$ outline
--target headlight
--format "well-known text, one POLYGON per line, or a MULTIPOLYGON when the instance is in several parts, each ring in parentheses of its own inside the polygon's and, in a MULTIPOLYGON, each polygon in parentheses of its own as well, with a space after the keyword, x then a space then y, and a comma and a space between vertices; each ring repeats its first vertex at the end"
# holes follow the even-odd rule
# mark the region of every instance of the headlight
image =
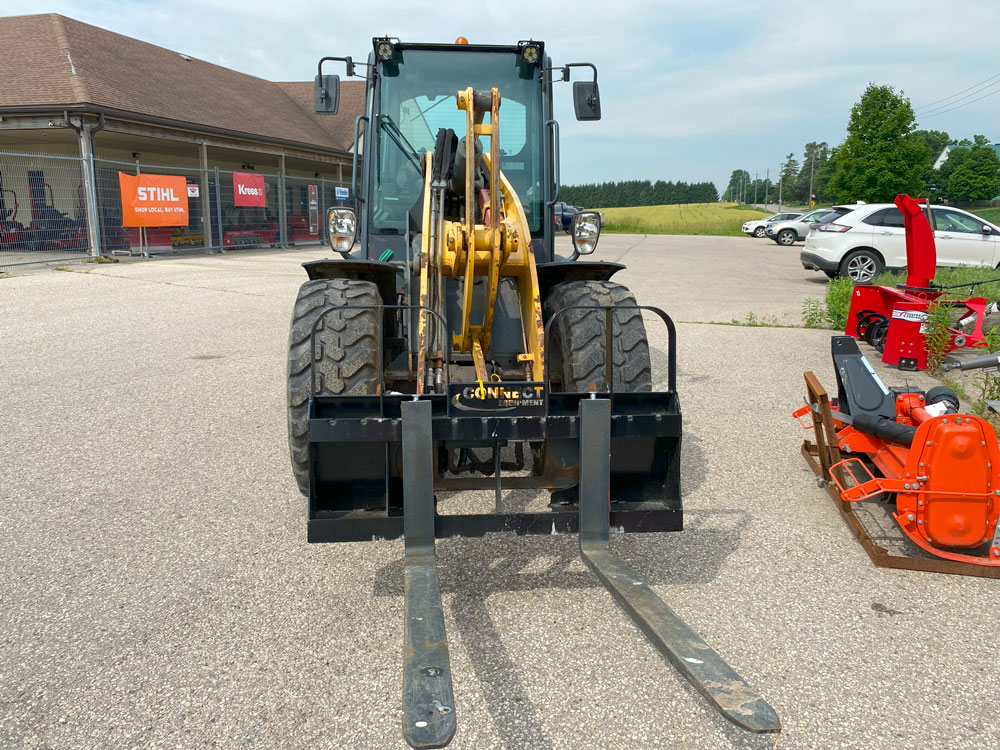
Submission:
POLYGON ((356 241, 357 219, 355 211, 349 208, 330 208, 327 213, 328 240, 332 249, 341 253, 347 253, 352 249, 356 241))
POLYGON ((598 212, 588 211, 580 211, 573 217, 572 239, 576 252, 582 255, 592 254, 597 245, 601 229, 601 220, 598 212))

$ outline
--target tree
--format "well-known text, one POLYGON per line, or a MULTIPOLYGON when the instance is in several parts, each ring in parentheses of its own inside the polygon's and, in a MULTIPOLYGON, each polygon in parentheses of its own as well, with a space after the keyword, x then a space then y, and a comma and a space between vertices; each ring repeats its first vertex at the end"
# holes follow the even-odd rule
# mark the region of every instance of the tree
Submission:
POLYGON ((814 175, 813 192, 816 196, 817 203, 834 203, 837 197, 831 186, 831 183, 836 172, 837 160, 839 152, 839 146, 830 150, 827 158, 819 162, 814 175))
POLYGON ((560 195, 562 200, 572 205, 578 205, 590 208, 605 207, 655 205, 689 203, 706 203, 719 201, 719 195, 713 182, 692 183, 665 181, 659 180, 654 183, 649 180, 628 180, 617 182, 607 182, 600 184, 562 185, 560 195))
POLYGON ((829 158, 830 150, 826 142, 810 142, 805 145, 802 165, 797 178, 791 192, 791 198, 797 202, 808 204, 811 199, 810 192, 810 185, 812 185, 812 193, 817 194, 815 181, 816 173, 829 158))
POLYGON ((922 179, 925 185, 926 195, 931 196, 943 194, 944 184, 941 180, 940 172, 934 169, 934 164, 946 147, 955 143, 946 131, 930 130, 916 130, 913 135, 928 148, 928 158, 922 175, 922 179))
MULTIPOLYGON (((749 172, 741 169, 737 169, 732 172, 731 177, 724 192, 724 197, 730 201, 737 201, 741 200, 745 190, 745 186, 752 182, 749 172)), ((752 192, 752 184, 750 188, 752 192)))
POLYGON ((898 193, 920 195, 924 189, 922 177, 930 150, 915 134, 915 117, 909 100, 890 86, 879 86, 871 83, 852 109, 846 138, 839 150, 832 187, 840 201, 891 202, 898 193))
POLYGON ((966 201, 985 200, 995 197, 1000 191, 1000 160, 984 136, 976 135, 970 148, 958 147, 951 150, 947 159, 940 170, 939 182, 942 187, 941 192, 949 199, 957 202, 966 201))
POLYGON ((794 153, 790 153, 786 155, 785 160, 781 166, 779 176, 780 185, 779 196, 784 200, 791 200, 792 187, 797 176, 799 168, 798 162, 794 157, 794 153))
POLYGON ((953 142, 949 134, 945 131, 931 130, 915 130, 912 135, 928 148, 931 165, 935 161, 945 148, 953 142))

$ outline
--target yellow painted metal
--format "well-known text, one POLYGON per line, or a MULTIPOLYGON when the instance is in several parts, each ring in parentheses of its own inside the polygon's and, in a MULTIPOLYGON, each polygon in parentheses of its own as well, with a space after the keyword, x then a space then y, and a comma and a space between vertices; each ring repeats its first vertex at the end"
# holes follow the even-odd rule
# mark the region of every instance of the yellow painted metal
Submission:
MULTIPOLYGON (((430 186, 432 153, 428 151, 424 157, 424 198, 422 214, 422 227, 421 250, 419 256, 420 279, 419 294, 419 304, 425 308, 429 307, 428 301, 429 276, 432 271, 432 265, 430 257, 431 219, 431 201, 432 191, 430 186)), ((417 394, 424 393, 429 316, 423 309, 418 312, 418 337, 416 385, 417 394)))
MULTIPOLYGON (((520 315, 528 351, 519 355, 518 360, 528 364, 528 380, 543 380, 544 356, 544 333, 536 268, 527 219, 517 194, 499 167, 499 111, 501 100, 498 89, 492 89, 488 98, 468 88, 456 93, 458 108, 466 112, 465 162, 465 221, 443 221, 436 248, 427 251, 431 236, 430 195, 430 155, 425 155, 425 194, 422 232, 424 247, 420 255, 421 287, 421 304, 426 304, 429 279, 441 273, 463 281, 460 332, 453 337, 452 347, 458 353, 472 353, 479 381, 486 381, 485 356, 488 351, 500 277, 514 277, 520 300, 520 315), (478 135, 490 136, 490 152, 482 158, 490 175, 488 224, 476 224, 475 141, 478 135), (483 322, 474 324, 471 319, 473 284, 477 276, 487 278, 483 322), (488 107, 490 123, 482 124, 488 107)), ((425 365, 427 316, 422 314, 420 326, 420 352, 418 356, 418 379, 423 377, 425 365)), ((418 392, 422 392, 422 381, 418 380, 418 392)))
POLYGON ((482 329, 483 348, 489 348, 501 265, 503 261, 498 211, 499 175, 499 161, 499 116, 500 98, 498 89, 494 88, 491 91, 491 116, 489 130, 490 145, 489 168, 490 181, 488 186, 489 196, 489 230, 491 248, 493 252, 492 261, 489 266, 487 278, 487 294, 482 329))
POLYGON ((489 377, 486 368, 482 345, 479 339, 474 338, 472 348, 473 360, 480 387, 482 387, 485 381, 489 381, 489 377))
MULTIPOLYGON (((458 109, 464 109, 466 113, 465 162, 465 220, 466 242, 475 235, 475 175, 476 171, 475 146, 476 142, 475 129, 475 91, 469 87, 457 94, 458 109)), ((458 350, 466 353, 471 349, 472 339, 471 321, 470 321, 474 280, 474 255, 467 252, 463 283, 462 325, 458 350)))

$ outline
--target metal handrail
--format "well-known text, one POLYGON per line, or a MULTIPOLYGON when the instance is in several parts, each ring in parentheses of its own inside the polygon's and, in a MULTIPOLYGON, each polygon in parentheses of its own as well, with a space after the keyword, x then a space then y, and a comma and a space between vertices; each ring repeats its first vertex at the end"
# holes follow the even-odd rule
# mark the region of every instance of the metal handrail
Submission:
MULTIPOLYGON (((666 325, 669 337, 668 346, 668 390, 676 393, 676 327, 669 315, 658 307, 647 305, 615 304, 610 305, 584 305, 564 307, 554 313, 545 325, 544 340, 546 353, 550 350, 549 343, 551 328, 555 320, 564 313, 571 310, 605 310, 606 341, 605 348, 605 370, 609 392, 613 394, 613 364, 612 347, 614 320, 613 312, 617 309, 628 309, 647 310, 656 314, 666 325)), ((549 390, 550 366, 551 357, 546 356, 543 375, 543 380, 547 399, 549 390)))
MULTIPOLYGON (((544 329, 545 351, 549 351, 549 340, 553 323, 561 315, 572 310, 605 310, 605 373, 608 385, 609 395, 613 396, 613 378, 614 368, 612 346, 615 323, 614 310, 645 310, 655 313, 666 325, 668 332, 668 390, 676 393, 676 327, 669 315, 658 307, 646 305, 583 305, 560 308, 546 323, 544 329)), ((310 399, 317 394, 316 383, 316 368, 312 366, 316 361, 316 334, 319 324, 332 312, 351 309, 366 310, 394 310, 399 311, 420 310, 435 317, 443 328, 447 330, 446 322, 438 312, 421 305, 342 305, 324 310, 312 324, 310 332, 310 399)), ((380 399, 384 396, 384 369, 382 337, 384 315, 379 315, 377 335, 380 399)), ((546 357, 543 372, 543 381, 545 388, 545 412, 547 415, 550 386, 550 357, 546 357)), ((445 367, 444 394, 450 394, 450 367, 445 367)), ((453 354, 452 345, 449 340, 447 344, 446 362, 450 362, 453 354)), ((409 394, 415 399, 421 398, 418 394, 409 394)), ((449 414, 451 405, 449 400, 447 410, 449 414)))
POLYGON ((551 130, 552 136, 552 174, 553 181, 552 185, 554 188, 551 200, 546 202, 546 208, 551 208, 558 201, 560 193, 560 179, 559 126, 557 120, 547 120, 545 126, 547 133, 551 130))
POLYGON ((358 157, 359 153, 360 125, 362 121, 370 124, 370 118, 366 115, 360 115, 355 119, 354 138, 354 151, 352 161, 352 169, 351 192, 353 199, 358 203, 364 203, 365 199, 359 195, 357 187, 358 183, 357 177, 358 157))
MULTIPOLYGON (((320 322, 333 312, 352 309, 367 310, 409 310, 418 309, 435 316, 443 327, 446 323, 439 313, 425 306, 419 305, 383 305, 340 305, 323 311, 312 324, 310 334, 310 399, 316 394, 316 370, 313 366, 316 360, 315 336, 320 322)), ((379 371, 380 397, 384 395, 384 363, 382 342, 383 324, 384 315, 380 315, 378 319, 377 342, 378 350, 377 355, 379 371)), ((445 392, 447 393, 450 382, 449 368, 445 367, 445 392)), ((449 362, 452 354, 451 343, 449 340, 447 355, 449 362)), ((413 394, 414 398, 418 398, 417 394, 413 394)))

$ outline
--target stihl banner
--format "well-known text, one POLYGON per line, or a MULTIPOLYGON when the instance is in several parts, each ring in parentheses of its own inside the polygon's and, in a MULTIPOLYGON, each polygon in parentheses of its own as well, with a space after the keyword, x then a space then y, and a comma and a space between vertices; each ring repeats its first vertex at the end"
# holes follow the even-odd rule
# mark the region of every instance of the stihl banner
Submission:
POLYGON ((264 176, 259 174, 233 172, 233 185, 234 205, 238 207, 265 207, 266 203, 264 176))
POLYGON ((131 175, 119 172, 119 177, 123 227, 187 226, 189 222, 188 201, 185 177, 150 174, 131 175))

